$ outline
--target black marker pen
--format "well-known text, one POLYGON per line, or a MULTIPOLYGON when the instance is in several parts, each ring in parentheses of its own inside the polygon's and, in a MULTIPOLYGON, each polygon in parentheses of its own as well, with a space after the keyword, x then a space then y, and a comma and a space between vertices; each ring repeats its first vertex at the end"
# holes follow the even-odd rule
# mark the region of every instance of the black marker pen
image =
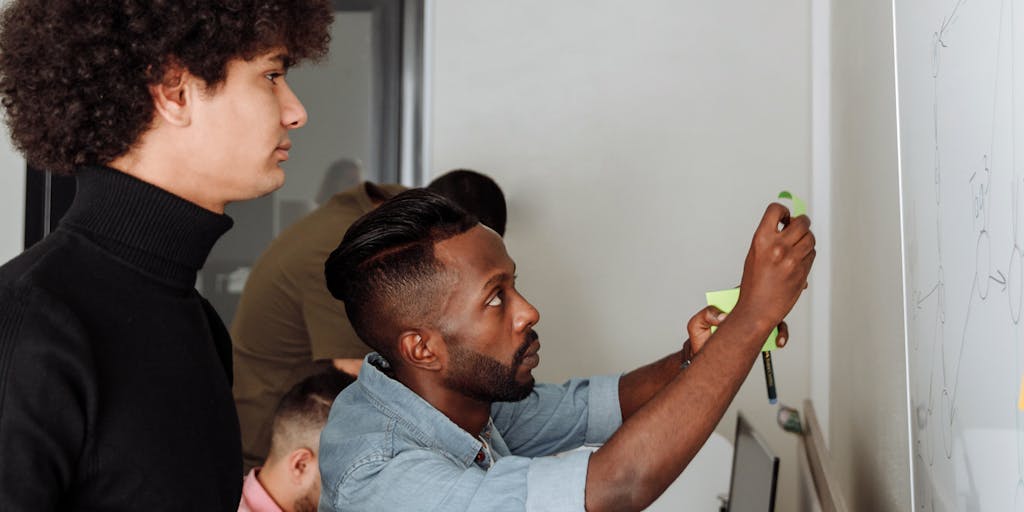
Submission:
POLYGON ((771 351, 762 351, 762 360, 764 368, 769 403, 774 404, 778 403, 773 370, 771 355, 771 351))

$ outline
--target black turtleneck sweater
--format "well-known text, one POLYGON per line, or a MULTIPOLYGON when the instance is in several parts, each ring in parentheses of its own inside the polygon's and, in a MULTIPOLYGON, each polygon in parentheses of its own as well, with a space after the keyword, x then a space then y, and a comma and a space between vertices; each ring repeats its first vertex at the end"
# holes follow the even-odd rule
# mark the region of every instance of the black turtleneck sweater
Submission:
POLYGON ((233 221, 127 175, 107 168, 85 168, 78 172, 78 191, 72 207, 53 233, 0 268, 0 511, 83 510, 126 511, 178 511, 237 510, 242 484, 239 428, 230 388, 231 342, 222 323, 208 303, 193 289, 197 274, 216 240, 231 227, 233 221))

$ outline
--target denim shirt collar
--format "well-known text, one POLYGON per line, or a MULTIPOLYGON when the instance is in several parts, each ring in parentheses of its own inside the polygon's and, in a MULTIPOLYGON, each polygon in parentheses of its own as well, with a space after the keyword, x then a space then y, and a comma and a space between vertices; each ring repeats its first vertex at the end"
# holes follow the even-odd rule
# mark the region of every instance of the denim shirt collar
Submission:
MULTIPOLYGON (((365 357, 357 382, 362 387, 374 406, 383 414, 395 420, 420 442, 427 446, 449 454, 467 466, 473 465, 483 446, 479 439, 465 431, 432 405, 398 381, 388 376, 385 372, 391 365, 379 354, 375 352, 365 357)), ((481 435, 490 435, 490 420, 481 435)))

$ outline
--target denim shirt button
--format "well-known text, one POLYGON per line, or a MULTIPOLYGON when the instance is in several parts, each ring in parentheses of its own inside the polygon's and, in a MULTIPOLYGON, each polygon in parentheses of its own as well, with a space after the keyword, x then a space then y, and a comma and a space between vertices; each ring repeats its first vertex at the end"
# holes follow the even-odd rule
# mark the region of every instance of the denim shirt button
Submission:
POLYGON ((485 456, 482 450, 479 450, 475 458, 476 463, 481 463, 485 460, 485 456))

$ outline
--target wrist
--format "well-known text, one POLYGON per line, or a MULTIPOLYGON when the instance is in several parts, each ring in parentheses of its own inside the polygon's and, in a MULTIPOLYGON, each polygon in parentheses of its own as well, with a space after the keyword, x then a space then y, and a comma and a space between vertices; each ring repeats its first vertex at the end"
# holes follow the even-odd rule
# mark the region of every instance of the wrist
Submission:
POLYGON ((684 342, 683 347, 681 351, 681 359, 680 370, 684 370, 690 366, 693 358, 692 347, 690 340, 689 339, 684 342))
POLYGON ((769 334, 782 320, 774 321, 768 316, 751 311, 745 308, 741 310, 739 304, 729 315, 732 324, 742 329, 743 331, 756 334, 763 339, 766 339, 769 334))

